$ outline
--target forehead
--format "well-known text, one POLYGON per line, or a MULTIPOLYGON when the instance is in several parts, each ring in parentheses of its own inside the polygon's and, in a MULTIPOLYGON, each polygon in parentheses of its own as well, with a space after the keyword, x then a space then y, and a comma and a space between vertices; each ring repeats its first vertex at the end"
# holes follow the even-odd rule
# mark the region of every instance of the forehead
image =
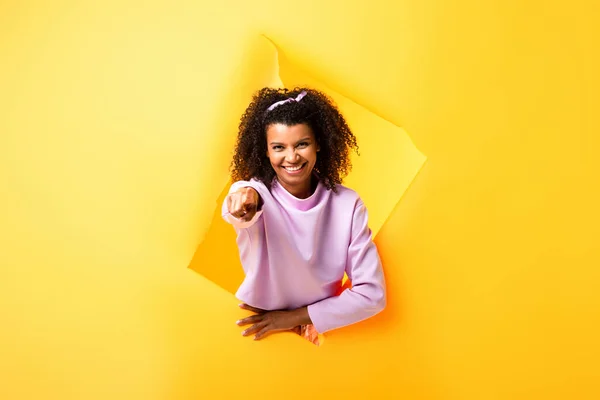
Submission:
POLYGON ((282 143, 291 142, 307 138, 315 138, 311 128, 306 124, 287 125, 278 123, 276 124, 272 124, 267 127, 266 133, 268 143, 273 141, 282 143))

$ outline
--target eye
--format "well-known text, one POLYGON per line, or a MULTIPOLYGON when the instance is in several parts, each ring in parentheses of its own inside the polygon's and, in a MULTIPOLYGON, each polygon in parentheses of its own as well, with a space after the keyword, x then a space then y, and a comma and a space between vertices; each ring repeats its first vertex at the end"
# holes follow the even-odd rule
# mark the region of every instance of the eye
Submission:
POLYGON ((298 144, 298 147, 306 147, 310 144, 306 142, 302 142, 298 144))
POLYGON ((283 146, 279 145, 276 145, 272 147, 274 149, 272 150, 278 151, 283 149, 283 146))

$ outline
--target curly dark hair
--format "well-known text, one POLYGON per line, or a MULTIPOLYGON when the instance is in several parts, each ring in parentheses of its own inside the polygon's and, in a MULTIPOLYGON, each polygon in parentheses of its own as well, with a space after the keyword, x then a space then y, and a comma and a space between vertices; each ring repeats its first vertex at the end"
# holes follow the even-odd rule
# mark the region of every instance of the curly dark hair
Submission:
POLYGON ((233 181, 256 179, 260 180, 269 188, 276 175, 267 157, 266 130, 270 124, 281 123, 290 126, 305 122, 312 130, 320 149, 314 169, 322 183, 330 190, 336 191, 336 187, 351 170, 350 150, 354 150, 358 155, 358 147, 356 139, 334 102, 322 92, 310 88, 297 87, 290 89, 264 88, 255 93, 250 103, 241 118, 231 169, 231 177, 233 181), (306 96, 297 102, 293 101, 279 106, 267 112, 268 108, 274 103, 295 96, 306 90, 306 96))

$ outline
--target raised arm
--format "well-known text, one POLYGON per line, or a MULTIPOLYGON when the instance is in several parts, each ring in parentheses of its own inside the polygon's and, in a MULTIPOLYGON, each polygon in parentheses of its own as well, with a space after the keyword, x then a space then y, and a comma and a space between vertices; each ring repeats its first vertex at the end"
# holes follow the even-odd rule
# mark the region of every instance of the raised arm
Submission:
POLYGON ((379 255, 376 247, 372 239, 372 234, 368 224, 368 214, 363 202, 359 200, 353 213, 351 242, 348 248, 348 263, 345 270, 352 283, 352 288, 345 290, 338 296, 328 298, 308 306, 308 312, 311 320, 317 331, 321 333, 355 323, 366 319, 375 315, 383 310, 386 304, 386 295, 385 280, 379 255))

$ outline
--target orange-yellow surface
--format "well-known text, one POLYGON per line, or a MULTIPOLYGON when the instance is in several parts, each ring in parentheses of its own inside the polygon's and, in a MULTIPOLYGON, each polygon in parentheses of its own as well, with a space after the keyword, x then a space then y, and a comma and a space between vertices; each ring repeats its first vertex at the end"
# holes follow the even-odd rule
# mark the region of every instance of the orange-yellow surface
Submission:
MULTIPOLYGON (((600 291, 599 99, 598 8, 595 2, 497 2, 453 1, 344 2, 340 1, 180 2, 122 0, 118 2, 54 1, 4 1, 0 10, 0 399, 167 399, 270 398, 537 399, 596 399, 600 397, 600 291), (263 85, 293 82, 303 76, 325 84, 349 112, 366 145, 348 184, 365 187, 388 282, 389 308, 373 320, 331 333, 319 349, 291 333, 274 335, 259 343, 242 337, 235 321, 243 314, 223 277, 207 279, 198 266, 199 243, 220 243, 212 220, 218 198, 227 184, 227 168, 238 119, 254 90, 263 85), (409 151, 414 160, 428 158, 415 178, 397 176, 385 167, 366 173, 375 161, 385 166, 407 134, 418 150, 409 151), (399 133, 377 148, 379 130, 399 133), (375 193, 379 186, 405 194, 397 205, 389 192, 375 193), (280 62, 266 35, 285 55, 289 68, 280 62), (367 140, 369 121, 378 126, 367 140)), ((236 259, 226 254, 222 268, 234 274, 236 259)))

